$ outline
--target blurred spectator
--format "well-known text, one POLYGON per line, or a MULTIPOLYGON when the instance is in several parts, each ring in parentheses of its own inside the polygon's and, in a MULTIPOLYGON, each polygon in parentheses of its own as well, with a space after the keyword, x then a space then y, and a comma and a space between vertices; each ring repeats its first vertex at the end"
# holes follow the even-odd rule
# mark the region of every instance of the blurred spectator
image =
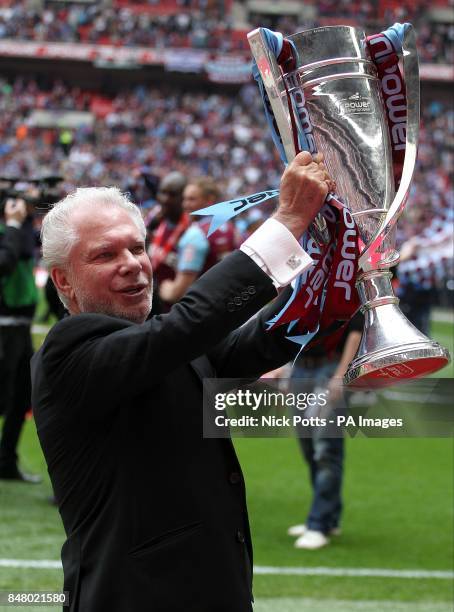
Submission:
POLYGON ((39 476, 28 474, 20 470, 18 464, 17 448, 26 413, 31 407, 31 397, 30 361, 32 354, 31 325, 38 297, 33 272, 35 240, 31 215, 23 198, 8 197, 6 201, 0 225, 0 345, 1 409, 4 415, 0 448, 0 479, 13 480, 36 484, 42 480, 39 476))
MULTIPOLYGON (((319 549, 329 544, 330 535, 340 535, 340 523, 343 506, 341 493, 344 468, 344 439, 339 433, 339 429, 328 426, 304 428, 303 434, 298 437, 302 452, 309 469, 312 491, 312 502, 305 524, 295 525, 288 529, 288 534, 296 538, 295 548, 311 550, 319 549)), ((359 311, 350 322, 345 333, 334 354, 328 355, 322 347, 316 347, 300 355, 295 362, 291 376, 291 388, 293 392, 316 393, 328 391, 327 419, 331 418, 345 407, 346 398, 343 397, 342 379, 359 346, 364 320, 363 316, 359 311)), ((305 418, 310 416, 310 408, 305 410, 305 418)))
MULTIPOLYGON (((208 235, 211 223, 211 216, 204 218, 194 216, 193 219, 202 230, 207 237, 209 246, 209 250, 204 265, 203 272, 222 260, 227 255, 240 246, 240 237, 233 222, 229 221, 225 223, 218 229, 209 236, 208 235)), ((194 178, 189 182, 184 191, 183 198, 183 206, 186 212, 190 213, 217 203, 223 200, 219 187, 212 177, 207 176, 194 178)))
POLYGON ((44 292, 47 304, 47 308, 45 312, 40 317, 39 321, 44 323, 48 321, 51 316, 55 317, 56 320, 61 320, 65 316, 66 312, 62 302, 59 298, 52 280, 49 275, 44 288, 44 292))
POLYGON ((149 251, 153 269, 154 280, 157 285, 157 291, 160 301, 160 309, 164 312, 168 311, 171 305, 180 298, 180 283, 184 284, 185 290, 195 280, 202 270, 208 248, 208 241, 199 227, 193 225, 190 232, 186 232, 191 224, 190 216, 183 210, 183 192, 187 182, 185 177, 182 173, 174 171, 165 176, 161 181, 157 195, 161 208, 161 220, 151 236, 149 251))
MULTIPOLYGON (((211 216, 206 220, 198 221, 198 216, 189 217, 192 222, 181 238, 178 245, 178 258, 174 280, 168 279, 163 282, 160 288, 160 297, 168 302, 174 303, 180 299, 198 276, 220 261, 240 245, 240 241, 233 222, 226 222, 217 230, 208 236, 211 220, 211 216)), ((220 201, 220 192, 214 180, 210 177, 199 177, 189 181, 184 189, 182 203, 184 212, 189 215, 193 212, 220 201)))
POLYGON ((66 157, 70 154, 73 137, 71 131, 69 130, 62 130, 59 135, 59 143, 66 157))

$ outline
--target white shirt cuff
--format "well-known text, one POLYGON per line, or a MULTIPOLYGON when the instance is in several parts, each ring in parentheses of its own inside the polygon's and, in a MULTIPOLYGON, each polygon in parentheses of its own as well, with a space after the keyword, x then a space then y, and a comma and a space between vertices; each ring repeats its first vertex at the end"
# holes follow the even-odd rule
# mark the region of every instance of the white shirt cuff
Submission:
POLYGON ((283 287, 291 283, 297 276, 301 274, 315 262, 302 248, 291 232, 280 222, 272 218, 267 220, 240 246, 240 250, 252 258, 257 265, 268 274, 277 288, 283 287))

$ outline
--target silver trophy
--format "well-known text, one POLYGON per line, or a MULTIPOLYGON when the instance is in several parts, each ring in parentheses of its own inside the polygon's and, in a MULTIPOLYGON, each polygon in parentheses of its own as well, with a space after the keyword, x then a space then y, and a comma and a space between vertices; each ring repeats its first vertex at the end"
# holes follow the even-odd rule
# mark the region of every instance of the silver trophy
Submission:
MULTIPOLYGON (((354 386, 378 387, 429 374, 445 366, 450 360, 448 351, 415 328, 402 313, 392 289, 390 268, 398 262, 399 256, 395 249, 395 224, 405 208, 416 160, 419 125, 419 71, 414 29, 408 28, 403 43, 403 58, 407 108, 407 130, 396 127, 395 135, 405 147, 405 158, 400 185, 396 194, 394 186, 392 152, 382 94, 376 67, 369 57, 363 31, 349 26, 332 26, 307 30, 288 37, 296 48, 296 71, 283 73, 260 28, 249 33, 248 39, 273 111, 276 124, 288 161, 296 156, 294 132, 296 115, 298 129, 303 131, 311 150, 323 153, 326 166, 337 185, 339 193, 355 219, 363 245, 356 284, 365 318, 365 325, 359 349, 345 376, 344 383, 354 386), (289 108, 289 98, 293 108, 293 122, 289 108)), ((318 220, 315 234, 323 229, 318 220)))

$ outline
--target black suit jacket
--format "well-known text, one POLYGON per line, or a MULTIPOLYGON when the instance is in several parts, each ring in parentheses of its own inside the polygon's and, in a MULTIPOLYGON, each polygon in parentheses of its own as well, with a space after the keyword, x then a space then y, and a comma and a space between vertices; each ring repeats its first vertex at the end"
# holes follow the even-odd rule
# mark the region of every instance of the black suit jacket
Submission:
POLYGON ((244 326, 239 327, 277 294, 270 279, 251 259, 238 250, 201 277, 169 314, 154 317, 141 325, 98 314, 73 315, 57 323, 32 361, 33 403, 37 428, 67 536, 62 552, 65 590, 70 591, 71 611, 92 612, 245 612, 251 610, 252 552, 242 474, 231 440, 202 438, 202 377, 255 377, 282 364, 295 355, 295 345, 284 338, 285 329, 265 333, 264 324, 289 295, 284 295, 244 326))

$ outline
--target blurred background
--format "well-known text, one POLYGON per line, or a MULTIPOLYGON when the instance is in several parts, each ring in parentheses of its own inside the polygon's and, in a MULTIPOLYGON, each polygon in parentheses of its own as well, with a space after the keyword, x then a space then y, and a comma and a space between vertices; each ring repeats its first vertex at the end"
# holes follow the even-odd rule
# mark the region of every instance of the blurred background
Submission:
MULTIPOLYGON (((406 252, 394 281, 406 314, 453 352, 453 204, 454 110, 452 105, 454 17, 453 0, 302 1, 238 0, 90 0, 20 1, 0 0, 0 196, 21 192, 31 204, 32 229, 37 235, 46 207, 78 186, 117 185, 141 206, 150 230, 150 241, 162 215, 159 183, 169 172, 178 171, 189 180, 210 175, 218 187, 219 201, 278 187, 283 168, 266 127, 260 96, 250 74, 251 59, 246 34, 261 25, 287 34, 324 25, 346 24, 362 27, 368 34, 377 33, 396 22, 410 21, 416 28, 421 67, 422 114, 418 162, 407 207, 398 225, 398 244, 406 252)), ((294 440, 236 440, 236 444, 245 472, 255 547, 257 610, 452 610, 453 496, 453 445, 451 439, 375 439, 360 437, 347 440, 347 463, 345 471, 345 525, 342 535, 321 551, 296 550, 286 533, 288 525, 302 520, 310 502, 310 481, 294 440)), ((30 412, 18 447, 23 467, 44 477, 37 487, 0 479, 0 589, 60 590, 61 574, 58 563, 63 534, 57 511, 48 501, 52 494, 30 412)), ((45 299, 47 272, 42 268, 38 240, 34 249, 35 278, 39 291, 33 329, 33 344, 37 349, 59 313, 45 299)), ((235 230, 240 239, 262 222, 269 207, 240 218, 235 230)), ((453 378, 451 365, 437 376, 453 378)))

